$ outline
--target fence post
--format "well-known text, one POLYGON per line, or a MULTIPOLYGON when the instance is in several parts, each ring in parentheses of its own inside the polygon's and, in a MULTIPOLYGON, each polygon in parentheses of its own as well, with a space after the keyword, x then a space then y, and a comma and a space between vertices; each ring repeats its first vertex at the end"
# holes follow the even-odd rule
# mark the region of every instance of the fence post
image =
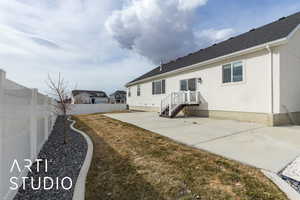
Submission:
MULTIPOLYGON (((3 143, 2 145, 4 134, 4 113, 3 108, 4 100, 3 102, 4 96, 4 85, 6 77, 6 72, 1 69, 0 70, 0 157, 2 161, 3 156, 3 143)), ((3 197, 4 195, 3 186, 4 188, 4 182, 2 181, 0 181, 0 196, 3 197)), ((3 180, 3 171, 2 167, 3 167, 0 163, 0 180, 3 180)))
POLYGON ((56 113, 55 106, 56 103, 54 99, 52 98, 51 97, 50 102, 51 106, 50 104, 51 114, 51 124, 50 131, 52 131, 54 127, 56 121, 56 117, 57 117, 55 113, 56 113))
POLYGON ((31 156, 32 162, 35 158, 36 160, 37 152, 37 96, 38 90, 36 89, 32 89, 31 98, 30 107, 31 105, 30 114, 30 131, 31 135, 30 139, 31 145, 31 156))
POLYGON ((50 116, 49 105, 49 98, 48 96, 44 96, 44 131, 45 141, 49 140, 48 139, 49 133, 50 132, 49 127, 49 120, 50 116))

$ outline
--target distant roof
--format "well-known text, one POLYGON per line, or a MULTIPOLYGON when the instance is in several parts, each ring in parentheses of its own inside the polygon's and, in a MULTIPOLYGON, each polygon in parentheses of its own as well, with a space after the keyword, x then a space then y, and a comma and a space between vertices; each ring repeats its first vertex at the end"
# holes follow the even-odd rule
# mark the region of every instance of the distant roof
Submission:
POLYGON ((110 96, 118 94, 126 95, 126 91, 118 90, 116 91, 110 95, 110 96))
POLYGON ((104 91, 100 91, 86 90, 73 90, 72 93, 73 96, 75 96, 81 93, 87 93, 94 97, 107 97, 106 93, 104 91))
POLYGON ((243 50, 259 45, 263 44, 283 38, 287 37, 300 23, 300 12, 296 13, 287 17, 283 17, 276 21, 256 29, 251 29, 250 31, 222 42, 200 50, 196 52, 169 62, 152 70, 128 83, 128 84, 158 75, 173 71, 182 68, 199 63, 223 56, 239 51, 243 50))

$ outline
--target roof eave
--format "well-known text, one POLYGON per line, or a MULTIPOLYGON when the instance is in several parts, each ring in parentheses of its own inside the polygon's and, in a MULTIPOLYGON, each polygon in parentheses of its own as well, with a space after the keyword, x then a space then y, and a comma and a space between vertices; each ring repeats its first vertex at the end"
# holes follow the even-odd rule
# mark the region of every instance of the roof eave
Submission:
MULTIPOLYGON (((272 47, 281 45, 286 44, 290 37, 292 36, 296 29, 288 36, 274 41, 273 41, 262 44, 243 50, 239 51, 229 54, 212 59, 192 65, 188 66, 175 70, 157 75, 126 84, 125 87, 129 87, 140 83, 159 78, 186 71, 195 69, 196 68, 201 67, 205 65, 211 64, 222 61, 223 60, 238 56, 244 55, 246 54, 255 52, 266 48, 266 46, 272 47)), ((296 27, 299 28, 299 26, 296 27)))
POLYGON ((290 40, 290 38, 294 36, 296 32, 300 29, 300 24, 298 24, 287 36, 280 39, 265 43, 246 49, 229 54, 212 59, 192 65, 188 66, 175 70, 161 74, 153 76, 136 81, 127 83, 124 87, 128 87, 134 85, 151 80, 174 74, 185 71, 191 70, 195 68, 201 67, 201 66, 210 64, 224 60, 229 58, 250 53, 266 48, 268 45, 268 48, 285 44, 290 40))

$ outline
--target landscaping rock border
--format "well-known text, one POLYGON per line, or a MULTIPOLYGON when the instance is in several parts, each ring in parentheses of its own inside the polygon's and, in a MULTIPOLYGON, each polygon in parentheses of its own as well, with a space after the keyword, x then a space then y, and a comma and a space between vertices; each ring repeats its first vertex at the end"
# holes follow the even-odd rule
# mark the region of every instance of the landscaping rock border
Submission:
POLYGON ((22 185, 19 189, 14 199, 15 200, 38 200, 42 199, 61 200, 72 200, 75 189, 75 184, 79 178, 81 169, 84 164, 88 150, 88 146, 87 142, 85 138, 82 134, 77 132, 70 128, 68 130, 68 143, 63 145, 64 138, 63 129, 63 125, 64 121, 62 117, 58 117, 53 130, 47 142, 45 143, 40 152, 38 158, 43 160, 47 159, 48 163, 48 172, 45 172, 45 163, 41 164, 39 173, 37 170, 37 164, 33 164, 31 168, 32 172, 33 173, 29 172, 27 176, 28 178, 24 184, 25 188, 24 191, 22 185), (39 178, 44 178, 49 177, 55 180, 57 178, 70 177, 72 180, 72 188, 69 190, 65 190, 61 187, 56 189, 57 183, 54 184, 54 188, 50 190, 46 190, 42 187, 37 190, 33 190, 31 186, 31 182, 29 179, 32 178, 34 182, 35 187, 38 186, 38 182, 39 178))

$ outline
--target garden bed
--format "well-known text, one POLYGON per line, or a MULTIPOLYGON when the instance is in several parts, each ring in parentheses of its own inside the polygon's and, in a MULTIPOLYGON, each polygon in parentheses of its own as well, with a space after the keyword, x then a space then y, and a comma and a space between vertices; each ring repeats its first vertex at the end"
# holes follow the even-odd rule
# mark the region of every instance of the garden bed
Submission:
MULTIPOLYGON (((44 200, 48 199, 63 200, 71 200, 72 198, 77 178, 84 161, 87 151, 87 144, 85 138, 80 134, 72 130, 68 127, 68 131, 67 144, 64 144, 63 122, 63 118, 59 117, 57 120, 53 130, 48 140, 44 145, 38 156, 38 158, 48 162, 48 172, 45 168, 46 162, 43 162, 39 168, 39 173, 37 169, 37 164, 34 164, 31 168, 32 172, 28 173, 25 187, 24 185, 20 187, 18 192, 14 199, 15 200, 44 200), (46 176, 55 181, 51 190, 45 190, 43 186, 43 181, 46 176), (69 177, 72 181, 72 186, 70 189, 66 190, 70 185, 68 183, 68 179, 65 179, 65 190, 61 185, 62 179, 65 177, 69 177), (35 188, 39 187, 39 177, 42 181, 42 185, 40 189, 36 190, 33 189, 30 180, 33 179, 35 188), (59 181, 56 183, 57 177, 59 181), (23 186, 26 188, 23 191, 23 186)), ((47 181, 46 187, 51 187, 50 181, 47 181)))

